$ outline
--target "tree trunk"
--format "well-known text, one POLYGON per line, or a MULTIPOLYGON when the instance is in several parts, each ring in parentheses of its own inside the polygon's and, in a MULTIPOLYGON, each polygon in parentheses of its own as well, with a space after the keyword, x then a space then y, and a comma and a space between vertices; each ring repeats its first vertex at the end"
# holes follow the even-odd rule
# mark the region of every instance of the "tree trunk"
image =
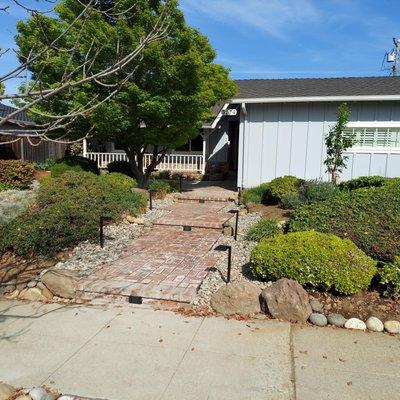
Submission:
POLYGON ((128 159, 133 175, 136 180, 139 187, 142 188, 147 188, 150 182, 150 178, 151 174, 162 161, 164 158, 167 149, 163 149, 159 154, 158 150, 158 146, 154 146, 153 155, 151 162, 145 169, 144 166, 144 154, 147 148, 140 150, 129 148, 125 149, 128 159))

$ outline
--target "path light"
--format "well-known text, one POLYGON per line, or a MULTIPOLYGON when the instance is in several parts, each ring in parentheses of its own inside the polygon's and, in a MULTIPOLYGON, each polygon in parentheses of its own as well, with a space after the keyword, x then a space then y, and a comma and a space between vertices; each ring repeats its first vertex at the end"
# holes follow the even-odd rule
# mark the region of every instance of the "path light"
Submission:
POLYGON ((235 223, 235 230, 234 237, 235 241, 237 241, 238 225, 239 214, 239 210, 230 210, 229 213, 234 214, 236 214, 235 223))
POLYGON ((107 216, 100 216, 100 220, 99 222, 100 228, 99 239, 100 243, 100 247, 103 248, 104 246, 104 223, 113 221, 113 219, 111 217, 107 216))
POLYGON ((227 274, 226 283, 230 283, 231 279, 231 265, 232 251, 232 247, 228 245, 219 245, 214 249, 217 251, 224 251, 228 250, 228 263, 227 274))
POLYGON ((153 202, 152 200, 153 192, 157 192, 155 190, 151 189, 149 191, 149 202, 150 202, 149 206, 150 210, 153 210, 153 202))

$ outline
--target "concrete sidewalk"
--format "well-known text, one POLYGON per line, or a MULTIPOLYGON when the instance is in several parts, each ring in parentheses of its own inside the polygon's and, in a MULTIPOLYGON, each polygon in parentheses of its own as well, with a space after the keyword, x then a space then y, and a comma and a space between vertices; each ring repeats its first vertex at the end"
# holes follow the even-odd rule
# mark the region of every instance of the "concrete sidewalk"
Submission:
POLYGON ((100 306, 65 306, 0 301, 0 379, 13 385, 26 387, 44 384, 60 389, 64 393, 112 400, 179 399, 219 399, 296 399, 300 400, 327 399, 395 399, 400 397, 400 339, 389 335, 347 331, 342 329, 301 327, 282 322, 265 320, 245 321, 228 320, 221 318, 191 318, 165 311, 156 311, 146 305, 100 306))

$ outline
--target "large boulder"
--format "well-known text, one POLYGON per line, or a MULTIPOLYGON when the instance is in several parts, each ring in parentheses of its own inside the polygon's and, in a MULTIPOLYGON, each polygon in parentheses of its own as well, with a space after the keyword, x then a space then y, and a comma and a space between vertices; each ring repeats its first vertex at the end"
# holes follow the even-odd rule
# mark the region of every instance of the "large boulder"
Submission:
POLYGON ((47 299, 42 293, 42 292, 39 288, 35 287, 31 288, 26 288, 22 290, 21 291, 18 297, 22 300, 35 301, 46 301, 47 299))
POLYGON ((55 295, 59 297, 70 299, 75 297, 78 284, 78 275, 72 271, 64 270, 48 270, 41 278, 42 283, 55 295))
POLYGON ((15 393, 16 389, 10 385, 0 381, 0 400, 5 400, 9 398, 15 393))
POLYGON ((213 294, 211 298, 211 307, 220 314, 227 315, 236 315, 234 314, 247 315, 254 314, 260 312, 260 301, 259 299, 261 290, 256 286, 247 282, 234 282, 221 287, 218 291, 213 294))
POLYGON ((311 314, 312 310, 309 302, 309 298, 307 293, 299 283, 293 280, 284 278, 278 280, 269 287, 263 290, 261 294, 261 305, 264 312, 270 314, 275 318, 292 322, 306 322, 311 314))

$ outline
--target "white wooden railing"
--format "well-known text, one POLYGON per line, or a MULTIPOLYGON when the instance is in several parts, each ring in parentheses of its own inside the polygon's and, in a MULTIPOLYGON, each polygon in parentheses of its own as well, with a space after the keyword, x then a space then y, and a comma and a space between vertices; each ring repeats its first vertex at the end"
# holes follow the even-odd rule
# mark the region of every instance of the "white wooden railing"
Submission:
MULTIPOLYGON (((183 171, 189 171, 204 172, 204 158, 203 154, 189 153, 171 153, 165 155, 164 160, 157 167, 158 170, 183 171)), ((107 168, 108 163, 115 161, 126 161, 127 159, 126 153, 120 152, 84 152, 84 156, 97 162, 98 167, 102 169, 107 168)), ((146 168, 150 163, 152 159, 152 154, 144 154, 144 168, 146 168)))

